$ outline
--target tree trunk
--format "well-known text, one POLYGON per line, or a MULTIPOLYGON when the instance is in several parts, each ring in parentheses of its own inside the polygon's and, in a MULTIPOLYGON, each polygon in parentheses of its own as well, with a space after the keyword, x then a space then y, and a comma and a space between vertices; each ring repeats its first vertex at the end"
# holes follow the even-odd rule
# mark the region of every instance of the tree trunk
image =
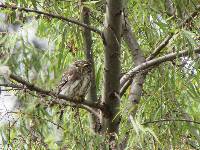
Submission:
POLYGON ((122 19, 122 0, 107 0, 106 7, 106 12, 104 33, 105 58, 104 67, 104 88, 102 100, 104 103, 106 108, 106 112, 103 114, 102 119, 103 127, 103 131, 109 135, 109 143, 110 149, 117 149, 116 136, 117 133, 118 135, 118 131, 120 120, 119 112, 120 106, 120 98, 119 94, 120 86, 120 71, 121 67, 120 60, 120 51, 121 41, 122 19))

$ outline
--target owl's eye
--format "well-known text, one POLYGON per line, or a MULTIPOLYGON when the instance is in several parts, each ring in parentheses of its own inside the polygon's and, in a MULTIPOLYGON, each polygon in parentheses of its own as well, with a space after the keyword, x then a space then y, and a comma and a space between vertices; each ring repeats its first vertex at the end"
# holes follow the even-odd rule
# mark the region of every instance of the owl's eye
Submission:
POLYGON ((90 67, 90 63, 89 63, 86 61, 77 61, 75 64, 76 67, 85 68, 86 68, 90 67))

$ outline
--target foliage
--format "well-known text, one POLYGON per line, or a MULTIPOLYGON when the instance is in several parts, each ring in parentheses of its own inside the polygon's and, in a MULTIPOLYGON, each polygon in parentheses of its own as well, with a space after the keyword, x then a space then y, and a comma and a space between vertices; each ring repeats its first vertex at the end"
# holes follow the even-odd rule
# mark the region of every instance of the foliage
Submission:
MULTIPOLYGON (((131 120, 131 125, 128 124, 129 115, 132 108, 129 108, 130 102, 128 101, 129 89, 122 98, 122 103, 119 115, 123 116, 120 126, 120 132, 118 136, 119 143, 124 139, 128 132, 130 136, 127 145, 127 149, 198 149, 200 146, 199 124, 191 123, 184 121, 172 121, 175 120, 185 119, 186 113, 189 117, 189 120, 200 120, 200 107, 199 103, 200 97, 200 64, 199 56, 191 53, 191 58, 194 62, 193 66, 195 70, 193 74, 186 68, 182 65, 182 61, 178 58, 173 62, 163 64, 149 72, 145 82, 143 96, 138 108, 135 120, 131 120), (162 121, 155 123, 150 123, 156 120, 162 120, 167 119, 170 121, 162 121)), ((1 12, 6 14, 8 17, 0 22, 10 25, 12 24, 20 26, 19 30, 0 35, 1 52, 0 63, 8 65, 13 73, 17 74, 25 78, 31 82, 45 89, 53 90, 57 86, 63 72, 68 65, 75 60, 84 59, 82 28, 76 25, 60 20, 32 13, 2 9, 1 12), (34 40, 38 42, 47 40, 47 46, 38 47, 34 40)), ((92 133, 89 125, 88 112, 84 110, 69 107, 64 110, 63 118, 60 121, 60 107, 56 106, 43 105, 42 102, 52 100, 48 97, 39 96, 34 92, 17 90, 12 92, 18 96, 20 109, 12 112, 17 121, 1 125, 2 144, 5 149, 9 147, 21 149, 96 149, 103 148, 103 144, 108 143, 108 137, 92 133)), ((176 33, 174 37, 160 55, 174 51, 178 51, 188 47, 192 50, 195 47, 199 46, 199 16, 184 28, 178 26, 184 19, 184 17, 194 12, 199 0, 190 0, 174 1, 176 9, 176 19, 166 14, 164 0, 130 0, 128 3, 128 9, 127 14, 139 44, 146 57, 149 56, 164 38, 171 33, 176 33)), ((36 8, 42 11, 60 15, 71 18, 80 19, 80 7, 78 1, 60 1, 50 0, 46 1, 42 0, 38 1, 34 0, 9 0, 6 4, 29 8, 36 8)), ((104 46, 100 36, 92 32, 97 89, 98 97, 102 92, 102 86, 104 66, 104 46)), ((104 9, 100 7, 98 1, 89 1, 83 4, 91 9, 91 23, 95 28, 103 30, 104 9)), ((127 46, 123 40, 121 52, 122 72, 128 72, 133 66, 131 55, 127 46)))

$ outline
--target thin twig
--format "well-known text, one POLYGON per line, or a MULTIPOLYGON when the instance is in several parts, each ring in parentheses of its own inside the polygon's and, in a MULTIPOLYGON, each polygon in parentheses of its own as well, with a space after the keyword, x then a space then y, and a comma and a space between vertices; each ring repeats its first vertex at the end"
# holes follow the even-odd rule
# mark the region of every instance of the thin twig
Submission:
MULTIPOLYGON (((171 33, 159 44, 161 45, 158 45, 150 56, 146 59, 147 61, 152 59, 156 57, 161 51, 162 49, 166 47, 166 46, 172 38, 176 33, 171 33)), ((198 15, 200 7, 200 5, 195 9, 198 10, 194 12, 182 22, 176 27, 179 28, 180 28, 184 26, 189 22, 193 20, 192 19, 198 15)))
POLYGON ((78 118, 77 116, 80 127, 82 134, 80 135, 84 137, 82 137, 85 145, 84 144, 86 150, 87 144, 86 139, 84 135, 84 131, 83 126, 80 115, 79 109, 77 107, 76 111, 78 112, 76 112, 78 116, 78 118))
POLYGON ((198 121, 191 120, 181 119, 161 119, 163 120, 158 120, 150 121, 142 123, 141 124, 141 125, 145 125, 150 124, 164 122, 186 122, 191 123, 200 124, 200 122, 198 121))
POLYGON ((17 114, 15 115, 19 114, 22 115, 26 115, 30 117, 33 117, 34 119, 34 117, 48 122, 56 126, 60 126, 58 127, 64 130, 64 128, 60 125, 56 123, 51 120, 44 118, 42 118, 42 117, 38 115, 34 115, 19 111, 20 112, 14 111, 8 111, 10 112, 6 112, 6 114, 17 114))
POLYGON ((166 47, 166 46, 172 38, 174 35, 174 33, 172 33, 166 37, 160 44, 160 45, 156 47, 152 54, 146 59, 147 61, 152 59, 156 57, 160 52, 162 49, 166 47))
POLYGON ((15 11, 15 10, 28 12, 32 12, 40 15, 44 15, 49 17, 51 18, 55 18, 61 20, 67 21, 67 22, 75 24, 81 26, 90 30, 102 36, 102 32, 99 30, 91 26, 89 26, 86 24, 82 23, 77 20, 73 19, 71 19, 58 15, 45 12, 43 12, 41 11, 28 8, 19 7, 11 5, 8 5, 0 4, 0 7, 4 9, 10 9, 15 11))

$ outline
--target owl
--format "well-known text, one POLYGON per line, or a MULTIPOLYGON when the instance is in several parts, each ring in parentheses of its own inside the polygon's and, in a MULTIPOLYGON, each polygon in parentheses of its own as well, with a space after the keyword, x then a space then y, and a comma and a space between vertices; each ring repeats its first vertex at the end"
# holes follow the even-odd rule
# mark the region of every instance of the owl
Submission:
POLYGON ((83 99, 86 95, 91 83, 91 75, 92 69, 91 64, 87 61, 81 60, 77 60, 79 61, 76 61, 68 67, 68 68, 64 73, 62 77, 61 81, 58 87, 58 93, 66 95, 69 99, 79 100, 83 99))

